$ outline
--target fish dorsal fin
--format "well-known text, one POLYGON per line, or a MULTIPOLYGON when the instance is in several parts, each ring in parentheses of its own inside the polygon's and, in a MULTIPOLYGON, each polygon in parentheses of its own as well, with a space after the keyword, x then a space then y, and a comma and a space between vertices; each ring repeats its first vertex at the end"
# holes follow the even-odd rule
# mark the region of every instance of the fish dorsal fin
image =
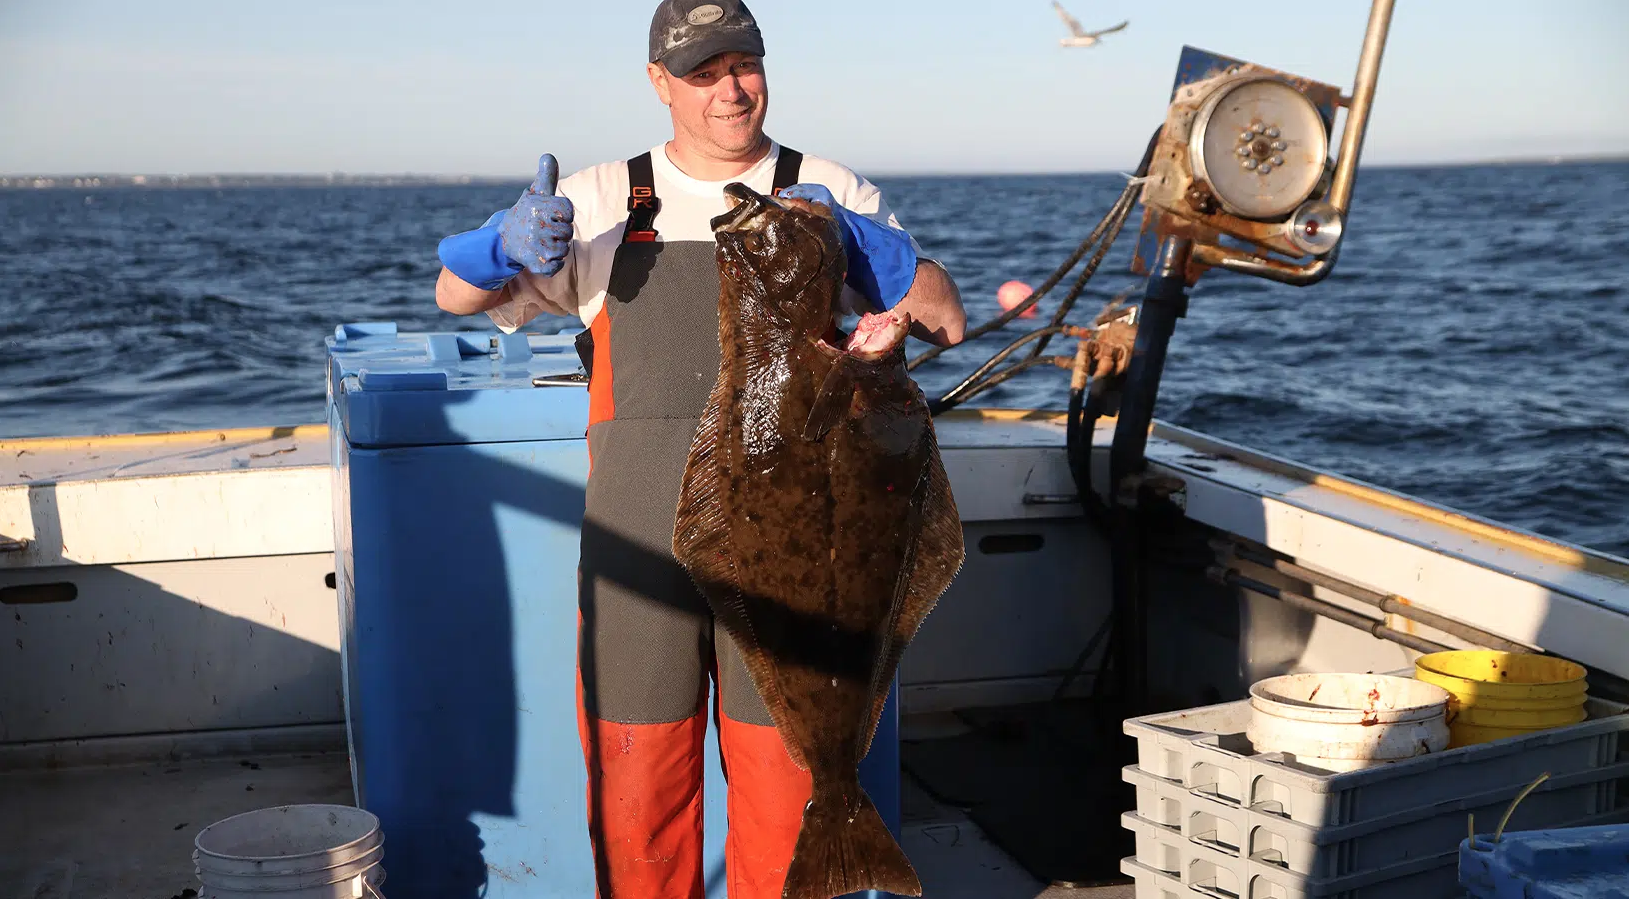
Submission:
POLYGON ((852 403, 855 386, 851 359, 845 355, 836 359, 828 371, 812 404, 803 432, 804 439, 811 442, 818 441, 839 421, 846 416, 852 403))

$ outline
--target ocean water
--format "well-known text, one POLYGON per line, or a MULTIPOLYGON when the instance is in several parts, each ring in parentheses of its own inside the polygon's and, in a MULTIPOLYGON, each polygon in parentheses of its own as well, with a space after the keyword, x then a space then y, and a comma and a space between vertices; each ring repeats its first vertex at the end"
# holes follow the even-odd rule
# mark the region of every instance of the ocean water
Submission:
MULTIPOLYGON (((1200 281, 1176 333, 1156 414, 1162 420, 1582 545, 1629 556, 1629 163, 1364 170, 1359 180, 1345 248, 1333 276, 1317 286, 1296 288, 1218 272, 1200 281)), ((488 329, 486 318, 459 319, 435 308, 436 241, 510 204, 523 185, 497 186, 0 191, 0 435, 11 437, 308 423, 324 419, 323 338, 340 322, 395 319, 404 330, 488 329)), ((1114 175, 877 179, 908 228, 957 277, 975 324, 996 315, 996 287, 1014 277, 1036 285, 1061 262, 1108 207, 1124 182, 1114 175)), ((925 391, 941 392, 1035 322, 1018 321, 916 370, 925 391)), ((1067 373, 1037 368, 977 398, 971 405, 1062 407, 1067 373)), ((1078 305, 1075 320, 1085 320, 1114 294, 1139 285, 1127 266, 1139 211, 1078 305)))

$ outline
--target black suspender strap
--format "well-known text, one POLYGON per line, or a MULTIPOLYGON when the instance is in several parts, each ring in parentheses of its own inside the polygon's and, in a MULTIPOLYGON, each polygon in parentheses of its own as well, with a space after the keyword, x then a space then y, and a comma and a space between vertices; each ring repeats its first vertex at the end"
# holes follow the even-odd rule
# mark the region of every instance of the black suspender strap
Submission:
MULTIPOLYGON (((654 172, 651 154, 647 152, 628 160, 630 191, 627 208, 629 213, 623 237, 624 242, 654 242, 658 234, 654 223, 662 205, 654 190, 654 172)), ((782 146, 775 168, 772 185, 772 194, 799 182, 803 154, 797 151, 782 146)))
POLYGON ((627 162, 630 184, 630 195, 628 201, 628 216, 623 242, 654 242, 657 236, 654 221, 660 209, 660 201, 654 193, 654 174, 651 154, 647 152, 631 159, 627 162))
POLYGON ((803 155, 799 152, 783 146, 780 150, 773 178, 772 193, 777 194, 784 189, 798 183, 803 155))

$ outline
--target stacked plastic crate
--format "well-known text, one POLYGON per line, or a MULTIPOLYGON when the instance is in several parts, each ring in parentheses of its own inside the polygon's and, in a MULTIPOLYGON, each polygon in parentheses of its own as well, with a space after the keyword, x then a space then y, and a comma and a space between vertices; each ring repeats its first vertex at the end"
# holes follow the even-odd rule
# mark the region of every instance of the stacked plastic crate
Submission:
POLYGON ((1467 815, 1491 829, 1519 794, 1542 775, 1549 774, 1516 808, 1508 828, 1528 830, 1614 822, 1629 815, 1629 707, 1590 699, 1586 721, 1522 737, 1458 748, 1340 774, 1303 766, 1283 753, 1255 753, 1244 734, 1252 712, 1248 700, 1131 719, 1123 727, 1138 742, 1138 764, 1124 769, 1122 778, 1136 787, 1137 807, 1121 819, 1136 835, 1136 855, 1121 862, 1122 871, 1135 879, 1138 899, 1216 896, 1261 899, 1328 897, 1335 899, 1402 899, 1456 896, 1459 844, 1467 835, 1467 815))

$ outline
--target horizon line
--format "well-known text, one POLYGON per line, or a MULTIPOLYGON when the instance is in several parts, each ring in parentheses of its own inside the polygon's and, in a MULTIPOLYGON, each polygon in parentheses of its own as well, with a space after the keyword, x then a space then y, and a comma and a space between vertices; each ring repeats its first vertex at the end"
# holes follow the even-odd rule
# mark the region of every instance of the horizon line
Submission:
MULTIPOLYGON (((533 175, 491 175, 425 172, 316 171, 260 172, 246 170, 207 172, 163 172, 91 171, 53 173, 0 173, 0 189, 133 186, 159 187, 180 185, 144 184, 149 178, 164 181, 234 180, 304 180, 333 181, 338 179, 405 180, 419 185, 438 184, 457 186, 472 184, 505 184, 531 182, 533 175), (109 180, 115 183, 36 185, 28 182, 96 181, 109 180)), ((1579 164, 1629 162, 1629 150, 1592 154, 1535 154, 1460 160, 1360 162, 1359 169, 1383 170, 1433 168, 1463 168, 1483 166, 1579 164)), ((1108 176, 1124 174, 1120 169, 946 170, 942 169, 877 169, 866 177, 912 178, 1062 176, 1108 176)))

